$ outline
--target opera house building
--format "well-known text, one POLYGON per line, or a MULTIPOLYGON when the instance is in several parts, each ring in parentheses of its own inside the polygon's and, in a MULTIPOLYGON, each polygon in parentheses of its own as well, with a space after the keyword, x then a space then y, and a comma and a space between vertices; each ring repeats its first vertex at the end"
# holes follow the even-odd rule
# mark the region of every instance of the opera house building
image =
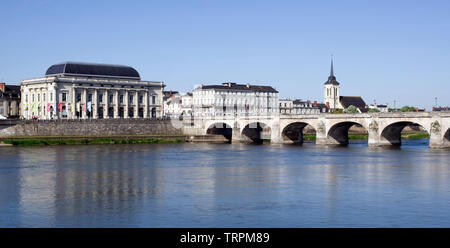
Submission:
POLYGON ((161 117, 162 113, 163 95, 164 86, 163 82, 147 81, 142 81, 138 72, 133 68, 128 66, 86 63, 65 62, 53 65, 49 67, 44 77, 22 80, 21 85, 21 116, 26 119, 85 119, 92 118, 96 119, 103 118, 152 118, 161 117))

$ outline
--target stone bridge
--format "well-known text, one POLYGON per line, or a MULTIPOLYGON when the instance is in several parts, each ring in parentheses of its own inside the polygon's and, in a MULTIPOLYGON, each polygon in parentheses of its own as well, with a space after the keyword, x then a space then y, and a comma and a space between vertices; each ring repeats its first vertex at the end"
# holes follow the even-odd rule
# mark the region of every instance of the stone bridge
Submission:
POLYGON ((435 148, 439 148, 450 147, 450 112, 413 112, 409 113, 381 113, 359 114, 331 114, 309 115, 297 115, 299 116, 286 115, 262 117, 253 116, 245 117, 205 117, 190 124, 183 127, 186 134, 221 134, 228 138, 232 142, 261 142, 266 139, 270 139, 271 143, 303 143, 303 129, 308 125, 315 129, 316 133, 316 145, 344 145, 348 144, 348 131, 351 126, 356 125, 367 130, 369 146, 388 146, 392 145, 397 146, 401 145, 401 132, 404 127, 412 125, 421 126, 430 134, 430 147, 435 148))

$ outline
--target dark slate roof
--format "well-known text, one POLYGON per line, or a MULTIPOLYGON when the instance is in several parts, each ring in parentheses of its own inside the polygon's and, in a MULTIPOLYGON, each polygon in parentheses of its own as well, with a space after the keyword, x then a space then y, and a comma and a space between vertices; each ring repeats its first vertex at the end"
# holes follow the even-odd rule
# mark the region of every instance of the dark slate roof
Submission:
POLYGON ((337 81, 335 76, 329 76, 327 81, 324 83, 326 84, 339 85, 339 82, 337 81))
POLYGON ((163 95, 166 96, 170 96, 174 94, 178 94, 180 92, 176 91, 163 91, 163 95))
POLYGON ((53 75, 86 76, 105 77, 124 78, 131 79, 140 80, 140 76, 138 72, 133 68, 128 66, 118 65, 100 64, 90 63, 68 62, 64 62, 62 63, 56 64, 49 67, 45 75, 48 76, 53 75))
POLYGON ((327 81, 324 83, 326 84, 339 85, 339 82, 337 81, 335 75, 334 77, 333 61, 332 59, 331 61, 330 76, 329 76, 327 81))
POLYGON ((308 102, 304 101, 303 101, 299 99, 296 100, 295 101, 294 99, 293 104, 305 104, 308 102))
POLYGON ((243 84, 229 83, 224 83, 221 85, 204 85, 203 84, 202 89, 208 89, 227 90, 250 91, 263 92, 277 93, 279 92, 272 87, 270 86, 250 85, 247 85, 249 86, 243 84))
POLYGON ((18 85, 5 85, 5 90, 4 92, 0 91, 0 96, 3 97, 16 98, 20 97, 20 86, 18 85))
POLYGON ((363 111, 366 107, 366 104, 363 99, 359 96, 340 96, 340 101, 341 105, 345 108, 347 108, 352 105, 359 109, 360 109, 361 112, 365 112, 363 111))

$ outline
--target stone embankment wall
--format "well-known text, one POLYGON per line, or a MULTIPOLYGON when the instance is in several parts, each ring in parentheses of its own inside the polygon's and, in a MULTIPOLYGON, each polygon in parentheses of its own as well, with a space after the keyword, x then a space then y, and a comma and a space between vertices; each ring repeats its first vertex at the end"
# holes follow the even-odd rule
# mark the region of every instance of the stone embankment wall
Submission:
POLYGON ((34 120, 20 121, 16 121, 14 126, 1 125, 0 138, 27 136, 31 137, 36 136, 92 136, 96 137, 116 135, 183 135, 183 129, 175 128, 168 119, 95 119, 97 120, 88 119, 84 120, 42 120, 38 121, 34 120))

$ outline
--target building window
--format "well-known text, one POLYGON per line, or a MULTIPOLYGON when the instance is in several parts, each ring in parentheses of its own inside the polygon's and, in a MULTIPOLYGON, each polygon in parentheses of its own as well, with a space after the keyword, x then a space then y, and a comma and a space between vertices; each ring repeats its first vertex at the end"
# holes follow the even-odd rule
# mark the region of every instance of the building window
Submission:
POLYGON ((34 94, 32 94, 32 102, 34 102, 34 94))
POLYGON ((47 94, 43 93, 43 101, 46 101, 46 95, 47 94))
POLYGON ((123 95, 120 95, 119 98, 119 102, 122 103, 123 103, 123 95))
POLYGON ((50 101, 54 100, 53 99, 53 95, 54 94, 50 93, 50 101))
POLYGON ((113 100, 113 95, 109 95, 109 102, 111 102, 112 104, 113 100))
POLYGON ((130 95, 129 98, 129 103, 132 103, 133 101, 133 95, 130 95))
POLYGON ((88 102, 91 102, 92 100, 92 94, 88 94, 88 102))
POLYGON ((156 104, 156 96, 152 96, 152 104, 156 104))
POLYGON ((64 103, 67 99, 67 95, 64 91, 64 93, 62 93, 62 100, 64 103))
POLYGON ((76 95, 77 97, 76 98, 77 102, 81 101, 81 93, 77 93, 76 95))
POLYGON ((141 94, 139 97, 139 102, 141 105, 143 101, 143 97, 141 94))
POLYGON ((102 103, 103 101, 103 94, 99 94, 98 97, 98 102, 102 103))
POLYGON ((25 95, 25 102, 28 102, 28 95, 25 95))

